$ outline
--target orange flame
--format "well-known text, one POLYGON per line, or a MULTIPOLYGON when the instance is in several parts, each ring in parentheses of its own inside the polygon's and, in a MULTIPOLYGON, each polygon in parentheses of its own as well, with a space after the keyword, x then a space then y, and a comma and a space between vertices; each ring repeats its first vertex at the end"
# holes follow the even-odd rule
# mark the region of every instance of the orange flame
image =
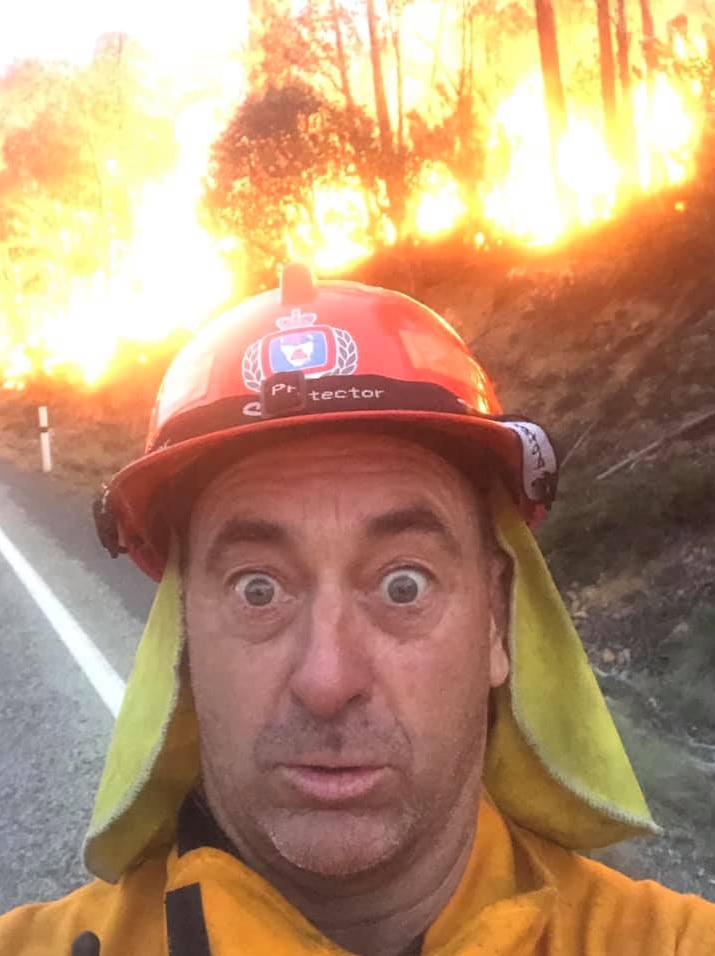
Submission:
MULTIPOLYGON (((586 226, 611 217, 617 209, 620 189, 624 186, 624 173, 617 159, 610 152, 599 121, 590 114, 571 114, 566 132, 557 148, 558 183, 552 163, 548 121, 544 107, 540 74, 535 73, 522 82, 497 110, 490 147, 495 151, 506 141, 508 154, 506 175, 495 172, 496 183, 484 196, 484 215, 498 232, 514 236, 536 246, 552 244, 575 225, 586 226), (567 191, 567 202, 559 192, 559 185, 567 191)), ((656 73, 651 93, 645 81, 638 83, 633 96, 637 160, 640 188, 646 191, 683 182, 694 173, 694 156, 702 130, 703 115, 689 111, 683 96, 669 78, 656 73)))
POLYGON ((417 235, 424 238, 431 238, 450 232, 467 214, 468 208, 460 192, 458 185, 445 166, 433 164, 423 169, 415 203, 414 228, 417 235))
POLYGON ((317 183, 313 188, 311 216, 303 216, 287 238, 289 256, 293 259, 308 259, 320 273, 331 274, 346 269, 371 255, 374 250, 370 237, 369 213, 365 195, 357 185, 335 185, 328 183, 317 183))
MULTIPOLYGON (((524 73, 493 111, 486 147, 486 164, 480 182, 458 182, 444 163, 432 162, 424 166, 406 203, 405 232, 426 240, 444 235, 465 223, 472 226, 476 250, 488 247, 492 237, 509 237, 535 247, 554 243, 574 230, 615 216, 623 197, 637 188, 648 191, 683 182, 695 173, 695 155, 706 122, 702 82, 697 75, 654 73, 650 85, 644 79, 633 86, 632 103, 635 139, 629 170, 623 156, 614 156, 604 134, 600 103, 570 102, 565 134, 552 150, 540 71, 524 73)), ((180 155, 173 171, 161 180, 145 186, 135 198, 132 220, 136 226, 131 240, 113 240, 109 267, 87 278, 74 278, 47 298, 15 297, 24 319, 24 335, 11 335, 0 313, 0 380, 6 388, 20 388, 34 371, 76 379, 91 387, 105 378, 124 342, 135 343, 137 361, 142 362, 145 343, 160 341, 178 329, 194 329, 233 292, 236 280, 223 261, 224 246, 199 224, 197 213, 210 148, 228 112, 218 115, 211 99, 205 98, 182 110, 175 129, 180 155)), ((297 212, 287 240, 289 255, 310 260, 321 274, 335 274, 371 255, 377 247, 395 243, 396 230, 357 182, 323 182, 314 185, 310 209, 297 212)), ((445 33, 443 50, 458 56, 454 30, 438 16, 437 4, 411 5, 404 24, 403 41, 406 45, 417 21, 429 22, 431 33, 445 33)), ((425 75, 438 60, 424 40, 415 45, 411 72, 406 68, 404 94, 407 107, 419 101, 425 75)), ((673 57, 684 64, 707 53, 704 39, 675 36, 673 57)), ((119 161, 110 159, 105 166, 108 176, 123 176, 119 161)), ((60 231, 58 242, 70 242, 60 231)))
POLYGON ((178 329, 192 330, 230 295, 234 282, 220 255, 219 244, 198 224, 196 211, 200 197, 203 168, 210 144, 218 128, 204 105, 183 113, 175 132, 181 150, 175 168, 161 180, 144 187, 134 213, 135 229, 131 241, 113 240, 109 267, 87 278, 72 279, 63 300, 53 299, 25 303, 29 313, 28 326, 32 331, 23 342, 12 345, 7 351, 0 347, 0 367, 4 367, 4 387, 19 387, 32 370, 78 378, 87 386, 95 385, 105 376, 123 342, 142 344, 161 341, 178 329))
MULTIPOLYGON (((494 185, 484 196, 484 215, 496 231, 511 235, 537 246, 551 243, 564 233, 568 225, 552 164, 548 119, 544 109, 541 76, 535 73, 523 81, 496 111, 490 149, 495 151, 506 144, 507 164, 505 175, 498 166, 494 185)), ((579 222, 584 225, 610 215, 615 205, 619 173, 598 132, 583 119, 571 122, 558 150, 558 168, 563 183, 576 198, 579 222)))

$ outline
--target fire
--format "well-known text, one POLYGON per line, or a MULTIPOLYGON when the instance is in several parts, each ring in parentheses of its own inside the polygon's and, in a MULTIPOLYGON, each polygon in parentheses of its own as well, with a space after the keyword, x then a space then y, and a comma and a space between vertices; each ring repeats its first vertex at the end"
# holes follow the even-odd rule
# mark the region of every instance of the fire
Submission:
MULTIPOLYGON (((702 77, 688 65, 709 55, 703 37, 675 35, 672 42, 673 67, 632 82, 633 143, 608 143, 597 89, 589 99, 569 97, 565 132, 555 148, 551 141, 540 70, 522 67, 510 88, 503 88, 488 119, 483 168, 475 170, 473 182, 458 181, 445 162, 430 161, 416 171, 405 194, 405 220, 398 225, 389 220, 384 196, 368 196, 360 180, 315 182, 309 203, 292 211, 286 239, 289 256, 309 260, 322 275, 338 274, 404 235, 429 241, 464 225, 474 237, 475 254, 504 237, 532 246, 552 245, 576 229, 612 218, 628 196, 687 181, 695 173, 695 156, 705 128, 706 111, 702 77)), ((173 128, 179 155, 170 173, 131 189, 133 234, 111 239, 109 261, 97 272, 60 277, 52 260, 45 267, 55 279, 46 293, 24 292, 11 296, 13 307, 22 318, 21 329, 0 311, 0 384, 19 389, 35 371, 94 385, 105 379, 127 342, 132 344, 136 362, 146 362, 144 350, 179 329, 193 330, 236 292, 237 276, 226 265, 227 240, 219 241, 201 224, 198 212, 211 145, 239 100, 209 94, 190 78, 173 128)), ((455 12, 426 0, 407 5, 401 37, 405 53, 404 106, 408 112, 421 106, 426 82, 436 88, 443 80, 437 65, 457 61, 461 52, 455 12)), ((104 175, 118 182, 129 175, 118 158, 109 157, 104 163, 104 175)), ((66 253, 72 246, 72 223, 55 228, 54 240, 66 253)), ((442 118, 434 100, 421 114, 438 127, 442 118)), ((394 90, 389 90, 390 111, 400 107, 394 90)), ((365 74, 362 78, 366 104, 372 94, 365 74)))
POLYGON ((417 193, 414 223, 417 236, 425 238, 435 237, 447 233, 453 229, 467 213, 467 207, 460 193, 458 185, 444 166, 432 165, 423 172, 417 193))
MULTIPOLYGON (((87 386, 96 385, 106 374, 122 343, 129 342, 139 345, 162 340, 178 329, 192 330, 229 296, 234 282, 219 253, 218 244, 196 221, 205 156, 217 129, 204 107, 185 112, 177 125, 176 134, 180 149, 178 162, 169 175, 143 188, 134 214, 135 228, 131 241, 113 240, 108 268, 89 277, 71 279, 62 297, 27 302, 29 336, 5 352, 4 373, 5 387, 19 387, 31 370, 77 378, 87 386)), ((113 161, 111 170, 118 176, 122 172, 113 161)))
POLYGON ((367 237, 371 234, 367 199, 357 185, 336 186, 326 182, 314 185, 310 212, 304 214, 290 232, 288 238, 289 258, 309 260, 318 271, 325 274, 331 274, 356 264, 370 255, 375 248, 367 237))
MULTIPOLYGON (((549 244, 559 238, 569 226, 568 211, 559 190, 552 163, 548 121, 544 106, 540 74, 534 73, 523 81, 496 111, 492 136, 489 142, 489 158, 496 162, 495 184, 484 196, 484 216, 497 231, 514 236, 535 245, 549 244), (506 154, 506 171, 502 172, 502 156, 506 154)), ((610 156, 600 133, 587 120, 580 118, 571 122, 559 146, 557 161, 562 183, 573 199, 572 214, 582 226, 611 215, 615 205, 619 175, 618 166, 610 156)))
POLYGON ((694 154, 702 133, 704 117, 688 110, 682 96, 663 74, 657 74, 650 99, 646 83, 640 83, 635 92, 634 105, 638 143, 638 165, 640 186, 645 192, 666 184, 676 184, 686 181, 694 172, 694 154))
MULTIPOLYGON (((495 183, 484 196, 484 216, 498 232, 517 237, 536 247, 553 243, 575 226, 588 226, 614 215, 625 180, 623 168, 610 152, 595 112, 571 114, 565 135, 558 146, 557 166, 560 183, 555 176, 540 74, 536 73, 525 79, 496 110, 492 137, 488 145, 493 162, 495 183), (501 173, 504 152, 507 156, 505 173, 501 173)), ((694 155, 702 132, 703 115, 688 109, 688 104, 673 82, 663 74, 656 74, 651 92, 645 80, 636 85, 633 96, 639 186, 644 192, 684 182, 694 173, 694 155)))
MULTIPOLYGON (((291 258, 308 260, 320 274, 329 275, 341 272, 367 258, 374 252, 376 238, 384 246, 393 245, 396 239, 394 224, 383 218, 371 223, 371 212, 368 198, 357 183, 339 186, 328 183, 319 183, 314 186, 310 209, 299 214, 299 220, 288 233, 288 253, 291 258)), ((458 185, 444 166, 433 164, 424 170, 412 201, 411 229, 417 237, 428 239, 449 232, 467 212, 467 207, 460 195, 458 185)))
MULTIPOLYGON (((341 272, 367 258, 374 252, 376 235, 382 245, 391 245, 397 240, 394 225, 386 220, 380 220, 377 226, 371 223, 369 205, 364 192, 356 185, 335 185, 320 183, 314 187, 310 210, 293 227, 288 237, 288 251, 291 258, 309 260, 318 272, 327 275, 341 272)), ((428 239, 450 232, 467 212, 467 207, 460 194, 458 185, 444 166, 433 164, 424 170, 412 201, 411 227, 417 237, 428 239)))

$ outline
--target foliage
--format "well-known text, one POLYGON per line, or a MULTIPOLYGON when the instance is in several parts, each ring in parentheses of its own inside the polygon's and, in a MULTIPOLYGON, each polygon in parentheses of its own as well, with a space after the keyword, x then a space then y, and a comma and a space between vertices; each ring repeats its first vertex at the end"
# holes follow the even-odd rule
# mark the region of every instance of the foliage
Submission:
MULTIPOLYGON (((264 92, 251 95, 239 107, 225 131, 214 145, 212 153, 213 177, 207 189, 206 200, 218 223, 228 231, 246 238, 254 269, 270 268, 276 259, 285 258, 287 234, 291 226, 311 220, 313 187, 319 182, 332 182, 354 175, 357 167, 366 168, 373 145, 371 125, 363 113, 350 118, 305 84, 295 82, 278 89, 269 87, 264 92)), ((376 189, 376 182, 364 184, 376 189)))
POLYGON ((579 475, 579 492, 564 497, 539 533, 540 544, 558 580, 583 583, 596 582, 602 574, 652 560, 662 549, 664 536, 679 529, 694 530, 715 524, 715 504, 710 493, 712 483, 710 463, 689 454, 659 463, 657 477, 645 466, 631 474, 624 471, 602 482, 594 482, 590 474, 579 475), (572 534, 575 527, 580 529, 580 535, 572 534))
POLYGON ((690 725, 712 727, 715 723, 715 606, 705 603, 702 607, 694 606, 691 623, 686 625, 687 640, 677 634, 669 641, 670 646, 663 649, 667 654, 668 666, 661 678, 659 691, 671 709, 690 725), (682 692, 687 687, 687 693, 682 692))

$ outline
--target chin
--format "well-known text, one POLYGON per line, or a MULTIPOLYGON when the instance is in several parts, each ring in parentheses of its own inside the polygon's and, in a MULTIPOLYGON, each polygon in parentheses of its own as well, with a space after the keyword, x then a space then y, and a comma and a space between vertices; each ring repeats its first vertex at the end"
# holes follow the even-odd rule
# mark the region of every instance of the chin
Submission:
POLYGON ((307 812, 273 821, 267 832, 274 849, 286 863, 302 871, 319 877, 335 879, 351 879, 390 864, 411 841, 412 820, 379 819, 372 814, 360 815, 343 811, 324 811, 319 813, 307 812))

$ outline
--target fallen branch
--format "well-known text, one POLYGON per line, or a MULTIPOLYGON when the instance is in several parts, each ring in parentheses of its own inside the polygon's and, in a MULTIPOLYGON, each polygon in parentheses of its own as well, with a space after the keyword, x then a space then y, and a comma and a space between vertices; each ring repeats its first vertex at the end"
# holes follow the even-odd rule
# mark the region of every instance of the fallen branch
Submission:
POLYGON ((659 439, 651 443, 639 451, 633 452, 620 461, 599 474, 596 478, 597 482, 609 477, 641 459, 656 449, 677 437, 682 436, 711 419, 715 419, 715 408, 711 408, 668 432, 659 439))
POLYGON ((600 419, 595 418, 581 434, 573 445, 564 456, 560 463, 561 470, 563 469, 567 462, 591 433, 600 419))

